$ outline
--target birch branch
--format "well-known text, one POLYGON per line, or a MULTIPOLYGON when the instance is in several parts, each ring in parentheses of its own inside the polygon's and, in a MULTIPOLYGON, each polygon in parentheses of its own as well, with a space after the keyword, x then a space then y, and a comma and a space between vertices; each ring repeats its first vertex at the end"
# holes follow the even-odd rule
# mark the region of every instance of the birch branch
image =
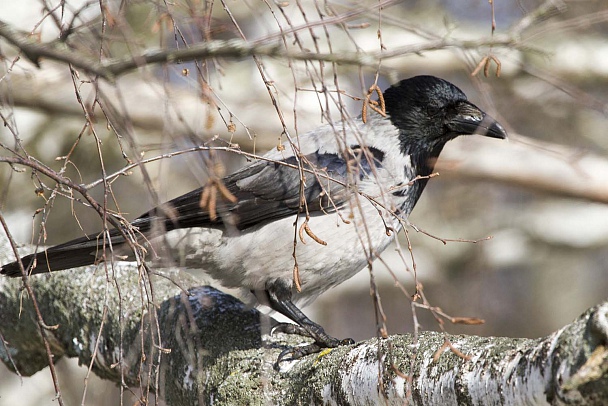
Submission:
MULTIPOLYGON (((409 335, 369 340, 282 364, 280 372, 273 369, 273 364, 282 347, 300 342, 302 338, 282 335, 271 337, 260 334, 265 330, 263 319, 255 309, 248 308, 234 298, 209 287, 195 287, 197 280, 175 269, 161 277, 153 277, 153 307, 141 300, 150 294, 133 264, 122 263, 115 267, 113 278, 108 278, 102 270, 87 269, 32 278, 31 282, 48 324, 57 326, 50 331, 55 357, 78 357, 81 363, 89 364, 94 353, 93 371, 102 378, 132 386, 149 387, 170 404, 316 404, 327 403, 348 405, 381 404, 443 405, 504 404, 603 404, 608 401, 608 302, 595 306, 569 325, 545 338, 531 339, 462 336, 445 336, 441 333, 425 332, 415 338, 409 335), (468 359, 463 358, 445 346, 446 338, 468 359), (175 278, 187 293, 168 280, 175 278)), ((0 347, 0 358, 12 369, 16 368, 24 375, 30 375, 46 366, 40 336, 35 325, 29 300, 21 296, 20 281, 1 278, 0 283, 0 330, 7 344, 0 347)), ((0 239, 0 260, 6 263, 9 247, 3 235, 0 239)))

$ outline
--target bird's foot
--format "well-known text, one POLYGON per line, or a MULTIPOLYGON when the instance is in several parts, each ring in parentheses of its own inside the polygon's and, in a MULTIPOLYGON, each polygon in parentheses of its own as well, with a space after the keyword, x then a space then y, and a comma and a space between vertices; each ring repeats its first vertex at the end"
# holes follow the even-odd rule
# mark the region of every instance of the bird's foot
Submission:
POLYGON ((305 337, 314 338, 312 334, 305 328, 295 324, 291 323, 279 323, 273 327, 271 334, 278 333, 290 334, 303 336, 305 337))
POLYGON ((275 364, 275 369, 279 370, 279 365, 282 361, 289 360, 296 360, 308 355, 316 353, 328 348, 335 348, 339 346, 354 344, 354 340, 350 338, 340 340, 329 335, 324 331, 322 327, 314 323, 310 325, 302 326, 289 323, 280 323, 273 328, 272 333, 279 332, 290 334, 294 334, 315 339, 314 343, 302 346, 289 347, 283 350, 279 355, 275 364))

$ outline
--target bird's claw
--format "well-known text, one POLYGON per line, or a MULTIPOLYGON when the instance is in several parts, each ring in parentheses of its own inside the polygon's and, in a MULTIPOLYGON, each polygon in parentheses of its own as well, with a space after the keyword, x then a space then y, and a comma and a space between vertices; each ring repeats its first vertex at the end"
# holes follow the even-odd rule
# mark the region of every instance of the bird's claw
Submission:
POLYGON ((296 360, 311 354, 317 353, 327 348, 334 348, 345 345, 351 345, 356 342, 351 338, 348 338, 340 340, 336 338, 329 336, 321 327, 316 325, 312 328, 306 328, 302 326, 289 323, 278 323, 273 329, 271 333, 281 332, 287 334, 294 334, 315 339, 314 343, 302 346, 290 347, 286 348, 280 353, 274 366, 276 370, 279 370, 279 365, 282 361, 291 360, 296 360))
POLYGON ((280 370, 280 362, 288 360, 297 360, 305 356, 319 352, 323 349, 320 345, 316 343, 312 343, 307 345, 294 347, 289 347, 283 350, 279 355, 274 365, 275 370, 280 370))

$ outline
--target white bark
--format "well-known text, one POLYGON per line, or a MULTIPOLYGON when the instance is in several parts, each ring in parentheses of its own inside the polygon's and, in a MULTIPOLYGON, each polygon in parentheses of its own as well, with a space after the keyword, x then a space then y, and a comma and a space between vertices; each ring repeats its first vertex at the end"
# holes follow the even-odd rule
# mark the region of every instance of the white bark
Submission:
MULTIPOLYGON (((198 282, 188 275, 175 270, 151 278, 153 290, 139 275, 135 266, 126 263, 115 266, 114 277, 107 278, 102 268, 93 273, 91 269, 62 272, 29 278, 46 324, 57 328, 48 330, 55 359, 65 356, 76 357, 87 366, 98 343, 93 370, 100 377, 131 386, 149 386, 170 404, 330 404, 349 405, 382 404, 446 405, 453 404, 605 404, 608 400, 608 301, 592 308, 571 324, 542 339, 527 339, 444 335, 433 332, 423 332, 417 338, 407 335, 370 340, 281 364, 281 371, 274 371, 273 364, 282 348, 302 342, 300 337, 262 335, 265 324, 255 309, 248 309, 234 298, 208 287, 195 288, 198 282), (446 348, 437 360, 435 355, 447 338, 468 360, 446 348), (168 278, 190 291, 189 296, 168 278), (159 324, 149 313, 155 308, 159 324), (148 297, 157 307, 147 306, 148 297)), ((23 297, 20 279, 1 278, 0 286, 0 331, 7 342, 6 347, 0 345, 0 358, 12 369, 12 361, 22 375, 30 375, 46 366, 46 358, 29 298, 23 297)), ((0 262, 6 262, 11 251, 5 238, 0 237, 0 262)))

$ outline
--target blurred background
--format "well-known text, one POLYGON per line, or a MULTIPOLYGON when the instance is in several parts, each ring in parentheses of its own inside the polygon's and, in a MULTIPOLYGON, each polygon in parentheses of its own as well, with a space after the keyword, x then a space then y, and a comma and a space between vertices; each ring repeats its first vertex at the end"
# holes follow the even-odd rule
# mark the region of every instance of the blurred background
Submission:
MULTIPOLYGON (((235 147, 257 154, 328 121, 361 114, 361 99, 376 79, 381 89, 398 80, 420 74, 432 74, 451 81, 508 129, 509 142, 468 137, 449 143, 435 168, 441 175, 431 180, 409 221, 438 239, 408 228, 419 283, 429 303, 450 315, 484 318, 485 324, 473 326, 444 324, 448 333, 538 338, 557 330, 608 295, 608 8, 604 1, 556 1, 512 0, 489 3, 485 0, 387 1, 186 1, 81 1, 11 0, 0 3, 0 20, 61 53, 68 52, 94 64, 112 58, 132 59, 148 50, 177 50, 216 40, 245 38, 256 46, 279 46, 291 55, 242 57, 226 54, 178 63, 152 64, 118 73, 113 81, 96 78, 77 66, 46 57, 37 68, 1 34, 0 110, 5 126, 0 128, 0 208, 16 241, 55 244, 101 229, 100 216, 82 204, 80 196, 42 176, 2 162, 1 158, 24 153, 79 183, 91 185, 90 194, 99 201, 104 199, 104 185, 92 183, 135 162, 200 145, 235 147), (300 56, 307 51, 335 55, 337 62, 304 61, 300 56), (484 240, 476 243, 439 240, 484 240)), ((111 181, 108 204, 131 220, 150 207, 205 184, 209 154, 192 152, 153 161, 111 181)), ((334 336, 363 340, 377 335, 378 325, 370 288, 370 272, 366 270, 322 296, 304 311, 334 336)), ((389 248, 382 257, 392 271, 376 261, 373 272, 390 334, 413 332, 412 299, 396 286, 392 272, 411 296, 415 291, 412 264, 405 268, 396 249, 389 248)), ((58 364, 62 393, 69 404, 82 401, 89 406, 119 404, 120 392, 113 384, 94 378, 85 385, 86 368, 62 359, 58 364)), ((52 405, 54 394, 48 369, 22 380, 0 364, 0 404, 52 405)), ((216 153, 228 173, 246 163, 234 153, 216 153)), ((422 329, 435 330, 440 326, 428 311, 417 307, 416 316, 422 329)), ((401 251, 409 258, 407 242, 401 235, 401 251)))

